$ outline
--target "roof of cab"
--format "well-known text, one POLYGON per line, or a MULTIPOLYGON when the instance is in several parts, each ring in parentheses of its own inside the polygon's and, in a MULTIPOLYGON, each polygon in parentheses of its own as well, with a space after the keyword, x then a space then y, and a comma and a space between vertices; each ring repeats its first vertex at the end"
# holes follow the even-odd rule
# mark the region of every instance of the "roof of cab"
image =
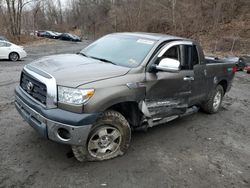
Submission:
POLYGON ((123 35, 134 36, 148 39, 155 40, 159 40, 157 41, 162 40, 189 40, 191 39, 187 39, 180 37, 169 35, 157 33, 135 32, 125 32, 121 33, 113 33, 115 34, 119 34, 123 35))

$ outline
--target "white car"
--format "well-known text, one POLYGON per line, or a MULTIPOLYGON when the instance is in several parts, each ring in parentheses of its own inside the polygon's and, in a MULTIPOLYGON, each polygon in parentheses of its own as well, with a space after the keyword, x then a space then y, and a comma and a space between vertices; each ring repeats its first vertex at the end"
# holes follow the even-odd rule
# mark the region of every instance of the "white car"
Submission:
POLYGON ((22 46, 19 46, 9 42, 5 41, 0 41, 0 59, 8 59, 12 61, 16 61, 21 59, 27 56, 27 54, 23 48, 22 46))

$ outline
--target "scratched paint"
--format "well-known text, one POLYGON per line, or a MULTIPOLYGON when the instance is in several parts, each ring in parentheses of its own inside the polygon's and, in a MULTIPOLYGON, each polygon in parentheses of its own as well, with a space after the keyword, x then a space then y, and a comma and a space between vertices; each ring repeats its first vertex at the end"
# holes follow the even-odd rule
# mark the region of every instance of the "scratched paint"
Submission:
POLYGON ((165 99, 154 101, 156 100, 146 100, 145 103, 151 117, 157 116, 159 117, 164 116, 168 116, 174 114, 181 114, 185 113, 185 112, 188 107, 186 100, 184 98, 182 99, 176 99, 172 98, 174 99, 163 100, 165 99))

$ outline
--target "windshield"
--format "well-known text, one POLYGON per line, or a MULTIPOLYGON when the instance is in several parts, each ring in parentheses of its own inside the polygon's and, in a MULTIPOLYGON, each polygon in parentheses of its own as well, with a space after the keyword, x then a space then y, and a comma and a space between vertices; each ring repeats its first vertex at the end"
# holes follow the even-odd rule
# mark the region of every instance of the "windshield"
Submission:
POLYGON ((130 36, 112 35, 108 35, 98 40, 87 47, 80 52, 88 57, 105 60, 107 62, 112 62, 117 65, 122 66, 129 67, 131 68, 136 67, 141 64, 144 59, 154 45, 156 41, 147 39, 144 39, 136 37, 130 36))

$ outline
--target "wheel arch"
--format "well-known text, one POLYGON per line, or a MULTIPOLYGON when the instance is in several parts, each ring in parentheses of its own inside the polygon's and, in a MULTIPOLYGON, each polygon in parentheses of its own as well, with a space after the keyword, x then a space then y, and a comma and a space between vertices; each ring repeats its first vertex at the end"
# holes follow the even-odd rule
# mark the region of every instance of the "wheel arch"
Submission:
POLYGON ((139 126, 140 123, 142 119, 143 115, 143 114, 139 108, 139 103, 136 101, 122 101, 124 102, 119 102, 112 105, 107 108, 106 110, 113 110, 118 112, 122 114, 129 123, 131 127, 134 127, 139 126))
POLYGON ((8 56, 9 60, 10 59, 10 55, 13 53, 16 53, 18 56, 18 61, 20 58, 20 54, 16 51, 11 51, 8 56))
POLYGON ((217 85, 221 85, 223 87, 224 93, 225 94, 228 88, 228 84, 227 80, 221 80, 220 83, 219 81, 217 85))

